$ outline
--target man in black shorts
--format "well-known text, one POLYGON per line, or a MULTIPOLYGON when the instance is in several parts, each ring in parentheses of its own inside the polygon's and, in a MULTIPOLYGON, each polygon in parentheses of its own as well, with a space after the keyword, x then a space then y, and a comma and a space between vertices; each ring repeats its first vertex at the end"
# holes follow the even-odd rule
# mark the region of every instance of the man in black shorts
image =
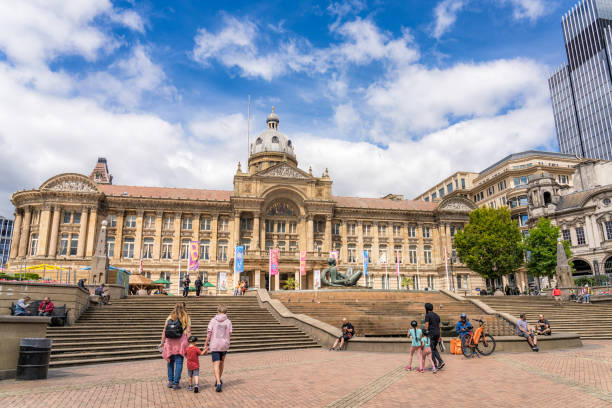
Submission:
POLYGON ((425 308, 426 312, 425 319, 425 329, 429 330, 430 345, 432 352, 432 359, 438 370, 444 367, 445 364, 440 355, 437 347, 439 342, 441 338, 441 334, 440 317, 433 310, 433 305, 430 303, 425 303, 425 308))
POLYGON ((353 336, 355 332, 353 325, 349 322, 347 318, 343 318, 342 321, 343 322, 342 327, 342 335, 336 339, 333 345, 329 350, 334 350, 341 351, 341 350, 345 343, 349 341, 353 336), (338 342, 340 344, 338 347, 338 342))

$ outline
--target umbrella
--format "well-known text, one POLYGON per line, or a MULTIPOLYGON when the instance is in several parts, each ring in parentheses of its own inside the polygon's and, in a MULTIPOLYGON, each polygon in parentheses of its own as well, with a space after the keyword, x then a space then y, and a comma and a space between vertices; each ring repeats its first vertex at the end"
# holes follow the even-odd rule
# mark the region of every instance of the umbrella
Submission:
POLYGON ((61 268, 57 266, 48 264, 38 264, 40 265, 35 265, 24 268, 27 270, 56 270, 63 269, 61 270, 68 269, 69 268, 61 268))
POLYGON ((155 284, 163 284, 165 285, 170 284, 172 283, 165 279, 159 279, 152 282, 155 284))
POLYGON ((149 279, 139 274, 133 274, 130 278, 129 282, 130 286, 137 285, 142 285, 149 286, 153 285, 153 282, 149 279))
POLYGON ((204 283, 204 287, 215 287, 215 285, 207 281, 207 282, 204 283))
MULTIPOLYGON (((131 274, 130 272, 122 268, 116 267, 112 266, 109 266, 109 270, 118 270, 126 273, 131 274)), ((79 269, 83 270, 91 270, 91 267, 89 266, 85 267, 79 269)))

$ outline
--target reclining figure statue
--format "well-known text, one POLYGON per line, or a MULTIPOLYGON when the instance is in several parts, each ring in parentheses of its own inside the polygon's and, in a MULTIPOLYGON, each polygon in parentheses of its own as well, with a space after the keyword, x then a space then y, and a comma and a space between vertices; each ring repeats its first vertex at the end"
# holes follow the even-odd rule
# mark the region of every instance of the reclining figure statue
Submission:
POLYGON ((333 258, 329 258, 328 261, 329 267, 322 272, 321 276, 321 280, 324 285, 331 286, 355 286, 362 274, 362 270, 353 270, 353 268, 348 268, 345 276, 339 272, 336 267, 336 260, 333 258))

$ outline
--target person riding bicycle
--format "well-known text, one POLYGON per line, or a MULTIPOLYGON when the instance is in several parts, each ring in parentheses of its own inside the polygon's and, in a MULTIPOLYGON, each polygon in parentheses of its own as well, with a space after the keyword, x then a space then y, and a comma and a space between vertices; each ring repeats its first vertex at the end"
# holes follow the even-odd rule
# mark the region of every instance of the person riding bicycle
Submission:
POLYGON ((472 325, 467 318, 467 316, 465 313, 461 313, 460 316, 460 320, 457 322, 455 330, 458 335, 463 342, 463 337, 473 330, 473 326, 472 325))

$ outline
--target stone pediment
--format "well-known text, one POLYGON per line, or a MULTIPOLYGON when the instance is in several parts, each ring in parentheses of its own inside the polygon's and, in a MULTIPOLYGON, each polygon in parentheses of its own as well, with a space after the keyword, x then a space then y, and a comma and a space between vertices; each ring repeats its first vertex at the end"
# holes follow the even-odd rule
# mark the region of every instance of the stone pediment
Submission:
POLYGON ((307 180, 313 177, 304 172, 286 163, 281 163, 257 173, 256 175, 262 177, 278 177, 283 178, 302 179, 307 180))
POLYGON ((475 204, 468 200, 463 198, 454 197, 447 200, 443 200, 439 205, 437 209, 439 211, 464 212, 468 213, 477 208, 475 204))
POLYGON ((99 192, 97 187, 88 177, 78 174, 66 174, 64 175, 57 176, 45 182, 40 188, 41 190, 59 192, 95 193, 99 192))

